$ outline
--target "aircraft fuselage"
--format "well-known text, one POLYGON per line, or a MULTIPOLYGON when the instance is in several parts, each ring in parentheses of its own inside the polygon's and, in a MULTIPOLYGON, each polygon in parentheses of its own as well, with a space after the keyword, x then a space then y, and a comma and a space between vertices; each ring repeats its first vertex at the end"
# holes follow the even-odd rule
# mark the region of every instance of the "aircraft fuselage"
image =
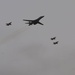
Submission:
POLYGON ((29 26, 33 24, 35 25, 38 24, 44 25, 40 22, 38 21, 44 17, 45 16, 40 16, 40 17, 34 20, 25 20, 25 19, 22 21, 29 21, 29 22, 25 24, 29 24, 29 26))

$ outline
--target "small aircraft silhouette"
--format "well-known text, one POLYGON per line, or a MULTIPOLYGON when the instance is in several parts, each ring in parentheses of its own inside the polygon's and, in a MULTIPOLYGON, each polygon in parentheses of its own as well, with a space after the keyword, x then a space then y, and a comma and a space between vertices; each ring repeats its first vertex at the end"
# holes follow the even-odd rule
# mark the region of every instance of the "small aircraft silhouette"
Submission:
POLYGON ((28 21, 30 22, 24 24, 29 24, 29 26, 33 24, 35 25, 38 24, 44 25, 40 22, 38 21, 44 17, 45 16, 40 16, 40 17, 34 20, 27 20, 23 19, 23 21, 28 21))
POLYGON ((53 42, 54 45, 58 44, 59 41, 55 42, 53 42))
POLYGON ((12 22, 8 22, 10 23, 6 23, 7 26, 11 25, 12 22))
POLYGON ((53 37, 52 39, 51 37, 51 40, 55 40, 56 38, 57 37, 53 37))

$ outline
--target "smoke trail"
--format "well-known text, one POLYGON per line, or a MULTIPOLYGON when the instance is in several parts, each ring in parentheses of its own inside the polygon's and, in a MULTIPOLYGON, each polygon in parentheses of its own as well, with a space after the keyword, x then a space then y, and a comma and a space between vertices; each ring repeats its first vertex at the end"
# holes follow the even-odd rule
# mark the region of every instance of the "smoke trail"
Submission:
POLYGON ((15 31, 11 34, 9 36, 5 37, 0 40, 0 45, 12 39, 23 32, 29 29, 30 28, 25 26, 19 29, 20 30, 15 31))

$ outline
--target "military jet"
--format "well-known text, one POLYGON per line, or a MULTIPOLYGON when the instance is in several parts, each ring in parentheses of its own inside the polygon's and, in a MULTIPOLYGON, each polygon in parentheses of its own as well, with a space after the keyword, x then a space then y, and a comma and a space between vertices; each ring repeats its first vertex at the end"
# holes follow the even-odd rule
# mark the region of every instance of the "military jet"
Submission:
POLYGON ((55 40, 56 38, 57 37, 53 37, 52 39, 51 37, 51 40, 55 40))
POLYGON ((24 24, 29 24, 29 26, 33 24, 36 25, 37 24, 44 25, 40 22, 39 21, 45 16, 40 16, 40 17, 34 20, 29 20, 23 19, 23 21, 28 21, 30 22, 24 24))
POLYGON ((58 44, 59 41, 55 42, 53 42, 54 45, 58 44))
POLYGON ((10 23, 6 23, 7 26, 11 25, 12 22, 8 22, 10 23))

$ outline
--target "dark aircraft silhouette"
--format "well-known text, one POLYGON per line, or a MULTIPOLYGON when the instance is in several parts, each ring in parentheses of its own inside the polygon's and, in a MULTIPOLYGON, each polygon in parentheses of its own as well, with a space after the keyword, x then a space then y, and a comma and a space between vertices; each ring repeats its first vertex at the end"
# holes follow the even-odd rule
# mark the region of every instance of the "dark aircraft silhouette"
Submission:
POLYGON ((11 25, 12 22, 8 22, 10 23, 6 23, 7 26, 11 25))
POLYGON ((29 21, 29 22, 25 24, 29 24, 29 26, 33 24, 36 25, 37 24, 44 25, 40 22, 38 21, 40 20, 45 16, 40 16, 40 17, 34 20, 27 20, 23 19, 23 21, 29 21))
POLYGON ((53 42, 54 45, 58 44, 59 41, 55 42, 53 42))
POLYGON ((57 37, 53 37, 52 39, 51 37, 51 40, 55 40, 56 38, 57 37))

